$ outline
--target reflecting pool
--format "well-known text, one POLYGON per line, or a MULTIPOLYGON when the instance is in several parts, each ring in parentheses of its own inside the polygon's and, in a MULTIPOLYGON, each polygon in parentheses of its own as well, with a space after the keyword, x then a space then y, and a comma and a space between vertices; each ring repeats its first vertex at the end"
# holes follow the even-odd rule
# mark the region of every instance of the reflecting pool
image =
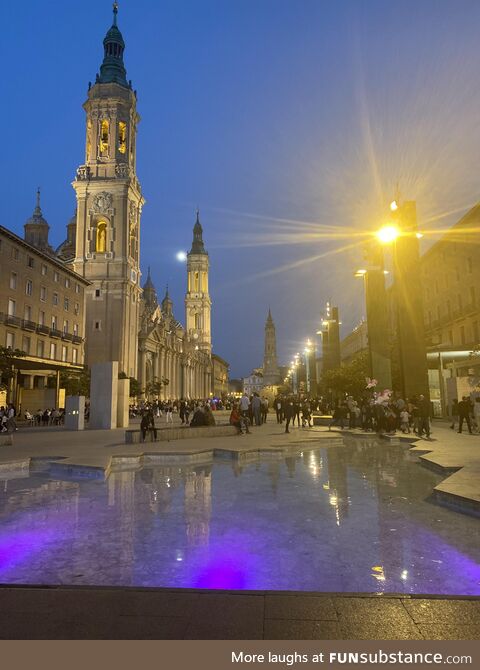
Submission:
POLYGON ((225 589, 462 594, 480 595, 480 521, 430 503, 430 492, 441 478, 419 465, 416 456, 401 446, 378 444, 374 439, 358 438, 339 446, 293 451, 286 457, 272 457, 243 465, 230 458, 212 460, 207 454, 203 463, 164 465, 112 473, 107 480, 61 478, 58 471, 44 469, 26 477, 20 473, 0 474, 0 583, 151 586, 225 589))

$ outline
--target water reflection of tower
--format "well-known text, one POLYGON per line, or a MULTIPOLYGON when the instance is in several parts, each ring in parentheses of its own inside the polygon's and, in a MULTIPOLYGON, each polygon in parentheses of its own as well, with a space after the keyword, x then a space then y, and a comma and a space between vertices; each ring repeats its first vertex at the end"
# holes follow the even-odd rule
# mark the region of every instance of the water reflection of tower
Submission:
POLYGON ((186 471, 185 476, 185 490, 184 505, 187 537, 189 545, 200 545, 207 544, 209 539, 209 530, 211 511, 211 467, 199 469, 186 471))
POLYGON ((135 507, 135 489, 136 471, 126 471, 124 472, 115 472, 110 475, 107 482, 108 488, 108 501, 109 507, 113 507, 114 513, 114 519, 111 523, 116 530, 115 544, 117 553, 115 557, 116 579, 120 579, 122 584, 131 582, 134 560, 135 507))
POLYGON ((332 447, 327 450, 328 473, 329 481, 329 496, 330 504, 334 507, 337 521, 338 526, 348 514, 349 503, 348 492, 347 463, 347 450, 340 447, 332 447))

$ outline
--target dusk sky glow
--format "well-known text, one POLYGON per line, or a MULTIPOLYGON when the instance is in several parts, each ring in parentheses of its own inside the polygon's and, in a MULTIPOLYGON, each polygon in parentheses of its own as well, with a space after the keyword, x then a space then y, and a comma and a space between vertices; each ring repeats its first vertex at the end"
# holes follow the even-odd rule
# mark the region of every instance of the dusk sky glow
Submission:
MULTIPOLYGON (((189 250, 197 205, 211 262, 210 284, 214 351, 231 363, 231 377, 245 375, 262 363, 264 325, 269 306, 276 324, 279 363, 286 363, 318 329, 325 300, 338 304, 345 335, 364 314, 362 282, 354 279, 354 272, 362 263, 362 244, 388 217, 388 204, 399 189, 402 200, 417 200, 419 225, 427 245, 479 200, 478 156, 480 152, 480 48, 478 42, 480 4, 475 0, 327 1, 320 0, 120 0, 118 24, 124 37, 127 74, 137 92, 140 117, 136 167, 146 200, 141 223, 141 256, 144 279, 149 265, 160 301, 168 283, 176 317, 184 323, 185 265, 176 258, 179 250, 189 250)), ((112 3, 108 0, 26 2, 1 4, 3 83, 1 188, 1 224, 23 236, 23 225, 34 209, 36 186, 41 185, 43 214, 50 224, 51 243, 57 247, 66 237, 65 227, 76 208, 72 184, 77 166, 84 162, 85 116, 82 108, 89 81, 94 81, 103 57, 102 40, 112 21, 112 3)))

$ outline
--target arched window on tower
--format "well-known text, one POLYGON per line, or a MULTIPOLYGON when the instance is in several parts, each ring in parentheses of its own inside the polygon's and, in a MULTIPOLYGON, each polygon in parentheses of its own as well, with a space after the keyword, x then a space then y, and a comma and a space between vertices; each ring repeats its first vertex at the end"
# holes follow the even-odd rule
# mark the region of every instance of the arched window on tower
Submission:
POLYGON ((106 222, 102 221, 97 224, 96 241, 96 252, 101 253, 106 253, 106 238, 107 226, 106 222))
POLYGON ((199 272, 195 272, 194 275, 194 292, 198 292, 199 290, 199 272))
POLYGON ((202 290, 204 293, 208 292, 207 278, 207 274, 208 273, 204 272, 202 274, 202 290))
POLYGON ((100 133, 99 152, 100 156, 104 157, 108 157, 109 147, 109 122, 106 118, 101 121, 100 133))
POLYGON ((125 154, 126 152, 127 123, 120 121, 118 125, 118 149, 120 153, 125 154))
POLYGON ((91 141, 92 127, 92 123, 91 119, 88 119, 87 126, 87 133, 86 154, 86 161, 88 162, 91 158, 91 141))

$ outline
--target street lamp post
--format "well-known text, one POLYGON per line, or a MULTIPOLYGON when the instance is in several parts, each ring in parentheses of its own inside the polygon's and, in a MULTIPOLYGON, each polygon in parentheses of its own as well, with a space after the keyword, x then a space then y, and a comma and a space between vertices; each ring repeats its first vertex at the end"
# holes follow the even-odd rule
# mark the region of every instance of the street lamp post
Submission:
POLYGON ((400 362, 402 391, 405 397, 422 394, 429 398, 428 372, 425 339, 422 286, 420 272, 420 265, 419 234, 417 228, 416 205, 415 201, 408 201, 396 206, 394 213, 400 222, 400 233, 394 245, 394 296, 396 304, 397 328, 397 338, 400 362))
POLYGON ((366 315, 367 319, 368 341, 369 365, 371 378, 377 380, 377 386, 380 390, 391 389, 392 385, 391 362, 391 355, 389 338, 387 298, 385 284, 385 274, 382 248, 378 242, 374 240, 367 246, 367 268, 358 270, 356 276, 364 277, 365 287, 366 315))

